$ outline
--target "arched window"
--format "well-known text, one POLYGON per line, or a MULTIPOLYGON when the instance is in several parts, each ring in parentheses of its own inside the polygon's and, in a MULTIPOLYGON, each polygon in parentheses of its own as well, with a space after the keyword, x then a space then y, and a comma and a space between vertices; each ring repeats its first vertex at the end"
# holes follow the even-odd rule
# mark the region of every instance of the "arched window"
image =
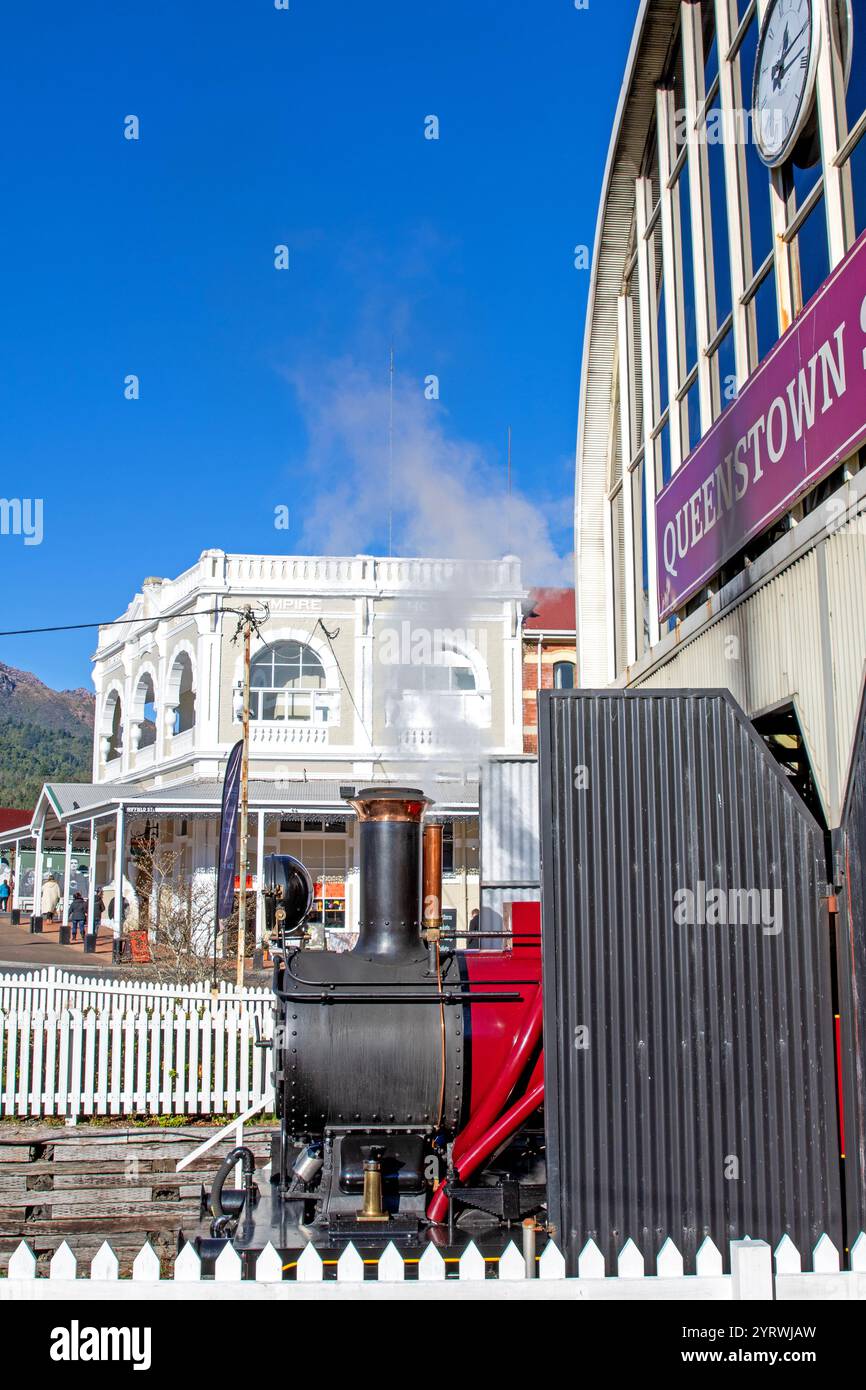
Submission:
POLYGON ((575 686, 575 678, 576 672, 575 663, 568 661, 560 661, 555 664, 553 669, 554 679, 554 687, 557 689, 573 689, 575 686))
POLYGON ((170 731, 173 737, 193 728, 195 721, 195 695, 193 666, 189 654, 183 650, 178 656, 172 667, 167 688, 167 706, 173 713, 170 731))
POLYGON ((289 640, 270 644, 254 657, 251 664, 251 718, 255 720, 311 721, 316 707, 314 692, 325 688, 326 682, 325 670, 316 653, 309 647, 297 641, 289 640))
POLYGON ((444 692, 474 692, 476 688, 475 674, 467 658, 459 652, 452 650, 445 650, 440 653, 433 664, 425 665, 420 668, 420 688, 424 690, 444 692))
POLYGON ((143 675, 137 686, 133 706, 133 736, 137 725, 138 731, 138 747, 143 748, 153 745, 156 739, 156 698, 154 684, 152 677, 149 672, 143 675))
POLYGON ((175 732, 179 734, 191 729, 195 722, 195 692, 193 682, 193 675, 192 664, 188 655, 184 653, 181 657, 179 663, 181 670, 179 687, 177 711, 175 721, 175 732))
POLYGON ((108 695, 104 709, 102 725, 102 746, 103 760, 107 762, 120 757, 122 752, 123 730, 123 714, 121 698, 116 689, 108 695))

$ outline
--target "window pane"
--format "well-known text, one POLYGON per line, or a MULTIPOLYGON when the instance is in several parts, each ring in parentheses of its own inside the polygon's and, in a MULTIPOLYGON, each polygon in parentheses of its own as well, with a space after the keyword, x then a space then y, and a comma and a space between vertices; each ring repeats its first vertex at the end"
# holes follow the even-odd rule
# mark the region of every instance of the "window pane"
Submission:
POLYGON ((826 215, 824 199, 821 198, 804 225, 798 236, 803 304, 807 303, 817 291, 829 275, 830 269, 826 215))
POLYGON ((866 227, 866 136, 858 143, 850 159, 850 164, 853 184, 856 231, 859 235, 866 227))
MULTIPOLYGON (((770 200, 769 171, 761 160, 751 134, 751 122, 749 128, 750 137, 746 145, 746 158, 750 211, 753 272, 757 271, 773 248, 770 200)), ((758 20, 752 19, 739 54, 741 68, 744 104, 751 109, 752 87, 758 39, 758 20)))
POLYGON ((733 334, 730 330, 725 336, 718 349, 717 356, 719 371, 721 407, 722 413, 736 398, 737 391, 736 368, 734 350, 733 334))
POLYGON ((466 667, 454 667, 452 671, 453 687, 458 690, 471 691, 475 691, 476 687, 474 674, 470 668, 466 667))
POLYGON ((685 320, 686 368, 691 369, 697 361, 697 332, 696 327, 694 265, 692 246, 692 234, 689 197, 688 164, 676 184, 680 191, 680 204, 682 236, 683 281, 685 320))
POLYGON ((772 269, 765 277, 755 297, 759 358, 761 362, 778 340, 778 311, 775 287, 775 278, 772 269))
POLYGON ((855 3, 853 7, 855 12, 854 21, 855 34, 851 72, 847 94, 848 130, 852 129, 866 108, 866 52, 864 48, 863 15, 856 12, 862 9, 862 4, 855 3))
POLYGON ((732 301, 729 240, 724 162, 723 129, 720 104, 717 100, 711 109, 709 117, 707 153, 709 168, 710 198, 710 211, 712 226, 714 269, 717 309, 716 329, 731 311, 732 301))
POLYGON ((700 398, 699 384, 697 380, 690 389, 687 395, 689 439, 689 452, 693 451, 700 441, 701 437, 700 398))
MULTIPOLYGON (((660 388, 661 414, 669 403, 668 367, 667 350, 666 317, 663 283, 660 276, 659 288, 658 329, 659 376, 660 388)), ((658 422, 652 421, 653 425, 658 422)))
POLYGON ((557 662, 554 667, 554 686, 558 689, 573 689, 575 684, 575 667, 572 662, 557 662))

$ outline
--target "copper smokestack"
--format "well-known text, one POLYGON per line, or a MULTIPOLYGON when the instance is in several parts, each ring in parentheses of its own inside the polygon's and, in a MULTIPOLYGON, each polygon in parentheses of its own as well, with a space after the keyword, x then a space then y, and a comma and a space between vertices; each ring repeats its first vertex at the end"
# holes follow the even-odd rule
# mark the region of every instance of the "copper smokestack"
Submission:
POLYGON ((359 791, 350 803, 358 814, 360 825, 360 893, 359 938, 354 951, 369 958, 414 957, 424 950, 421 934, 421 822, 428 800, 421 791, 411 788, 372 787, 359 791))

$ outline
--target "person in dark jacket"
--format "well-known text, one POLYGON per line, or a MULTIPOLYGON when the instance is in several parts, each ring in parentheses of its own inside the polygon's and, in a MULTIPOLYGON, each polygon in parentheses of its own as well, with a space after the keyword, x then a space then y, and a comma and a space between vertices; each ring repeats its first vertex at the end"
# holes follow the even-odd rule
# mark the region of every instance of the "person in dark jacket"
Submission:
POLYGON ((87 916, 87 906, 80 892, 75 892, 70 908, 69 919, 71 927, 71 939, 74 943, 80 928, 82 943, 84 942, 87 916))

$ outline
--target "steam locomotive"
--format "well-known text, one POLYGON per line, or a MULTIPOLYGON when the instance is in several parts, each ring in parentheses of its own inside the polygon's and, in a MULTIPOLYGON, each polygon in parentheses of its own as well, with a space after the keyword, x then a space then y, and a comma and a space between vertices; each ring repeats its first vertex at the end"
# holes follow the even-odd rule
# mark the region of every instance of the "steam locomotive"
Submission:
POLYGON ((309 949, 305 924, 313 902, 313 886, 304 864, 288 855, 267 857, 264 894, 274 960, 272 1070, 279 1129, 272 1137, 270 1164, 258 1184, 250 1149, 233 1149, 216 1174, 208 1200, 210 1229, 199 1248, 212 1253, 230 1238, 238 1251, 259 1251, 269 1239, 279 1249, 310 1239, 320 1244, 447 1241, 465 1212, 474 1224, 507 1225, 544 1210, 543 1067, 540 933, 537 916, 497 936, 492 950, 472 939, 464 950, 442 924, 442 826, 428 817, 429 800, 416 789, 376 787, 360 791, 350 800, 360 823, 360 919, 357 945, 345 953, 309 949), (242 1187, 225 1187, 230 1173, 240 1166, 242 1187))

